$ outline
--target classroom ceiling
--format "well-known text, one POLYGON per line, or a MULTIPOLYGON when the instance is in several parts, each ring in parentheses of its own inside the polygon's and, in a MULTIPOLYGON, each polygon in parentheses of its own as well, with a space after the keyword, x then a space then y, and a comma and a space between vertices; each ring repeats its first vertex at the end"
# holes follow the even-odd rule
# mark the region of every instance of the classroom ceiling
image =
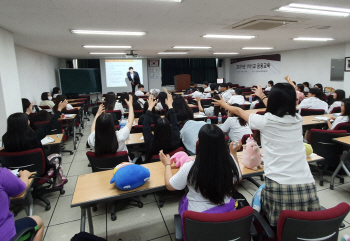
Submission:
MULTIPOLYGON (((296 0, 292 1, 284 0, 184 0, 180 3, 155 0, 14 0, 0 0, 0 27, 13 33, 15 44, 53 56, 61 58, 102 58, 106 56, 93 56, 88 53, 97 50, 85 49, 82 45, 131 45, 133 50, 140 56, 149 58, 186 57, 214 57, 213 52, 239 52, 241 56, 329 45, 341 44, 350 41, 350 17, 336 17, 278 12, 272 10, 292 2, 346 8, 350 8, 350 0, 296 0), (268 30, 233 30, 226 27, 256 16, 266 16, 298 19, 297 23, 275 28, 268 30), (102 30, 131 31, 144 31, 148 34, 142 36, 122 36, 82 35, 72 34, 69 29, 102 30), (188 54, 179 56, 157 55, 157 53, 169 50, 178 45, 187 46, 211 46, 211 49, 190 50, 188 54), (250 40, 218 39, 211 39, 200 37, 206 34, 253 35, 258 37, 250 40), (335 41, 325 42, 310 42, 292 41, 293 37, 333 37, 335 41), (241 47, 274 47, 274 50, 242 50, 241 47)), ((98 50, 98 52, 120 52, 124 50, 98 50)), ((222 55, 218 57, 234 57, 222 55)))

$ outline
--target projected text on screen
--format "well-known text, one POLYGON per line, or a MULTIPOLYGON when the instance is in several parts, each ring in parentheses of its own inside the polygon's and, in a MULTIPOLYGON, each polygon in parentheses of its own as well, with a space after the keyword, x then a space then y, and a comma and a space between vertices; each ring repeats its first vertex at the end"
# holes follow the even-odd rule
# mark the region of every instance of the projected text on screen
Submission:
POLYGON ((127 85, 127 81, 129 81, 127 78, 127 72, 129 71, 129 67, 133 67, 134 71, 138 72, 138 73, 140 77, 140 82, 143 84, 142 60, 126 59, 122 59, 124 60, 105 60, 106 78, 106 86, 109 87, 126 87, 127 85))

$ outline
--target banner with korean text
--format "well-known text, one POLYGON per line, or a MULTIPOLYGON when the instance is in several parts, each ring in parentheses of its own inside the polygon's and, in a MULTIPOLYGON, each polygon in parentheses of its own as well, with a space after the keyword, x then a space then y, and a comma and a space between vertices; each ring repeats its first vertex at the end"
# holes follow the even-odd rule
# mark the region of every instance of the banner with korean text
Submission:
POLYGON ((280 54, 276 54, 274 55, 267 55, 248 57, 243 58, 231 59, 231 65, 233 65, 233 69, 235 73, 266 73, 279 74, 280 72, 281 62, 281 58, 280 54))

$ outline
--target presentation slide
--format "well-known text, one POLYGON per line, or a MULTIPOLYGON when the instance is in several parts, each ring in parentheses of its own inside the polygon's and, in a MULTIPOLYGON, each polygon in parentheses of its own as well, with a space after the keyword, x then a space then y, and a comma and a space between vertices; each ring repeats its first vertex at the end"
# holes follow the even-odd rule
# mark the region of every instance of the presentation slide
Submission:
POLYGON ((124 59, 120 60, 112 59, 114 60, 108 59, 105 60, 106 80, 106 87, 126 87, 131 84, 127 83, 130 82, 127 77, 127 72, 129 71, 129 67, 133 67, 134 72, 135 71, 139 73, 140 79, 141 84, 143 84, 143 75, 142 60, 130 59, 124 59))

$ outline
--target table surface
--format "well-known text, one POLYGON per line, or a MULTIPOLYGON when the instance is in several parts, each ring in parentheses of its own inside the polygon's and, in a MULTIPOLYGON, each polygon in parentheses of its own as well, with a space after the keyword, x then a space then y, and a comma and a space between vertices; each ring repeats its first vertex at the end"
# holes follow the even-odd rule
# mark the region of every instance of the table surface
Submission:
POLYGON ((78 99, 67 99, 68 102, 75 102, 80 101, 81 102, 87 99, 88 98, 82 98, 78 99))
MULTIPOLYGON (((128 191, 123 191, 116 188, 115 184, 110 184, 110 181, 113 175, 113 170, 106 171, 87 174, 79 176, 76 185, 73 197, 71 204, 71 207, 75 207, 94 202, 96 203, 101 202, 108 198, 112 198, 116 196, 120 196, 134 192, 144 191, 148 189, 153 189, 163 187, 165 188, 164 176, 165 166, 160 162, 155 162, 152 163, 141 165, 149 169, 151 176, 150 180, 143 185, 135 189, 128 191)), ((255 171, 244 167, 241 161, 242 152, 238 152, 238 156, 240 169, 243 176, 256 173, 258 175, 263 172, 264 169, 259 169, 255 171)), ((324 158, 316 155, 311 157, 307 157, 307 161, 310 162, 321 160, 324 158)), ((172 166, 172 172, 173 174, 177 173, 178 169, 174 166, 172 166)))
MULTIPOLYGON (((308 125, 314 125, 327 123, 327 121, 319 120, 315 119, 316 116, 312 115, 313 116, 303 116, 303 126, 308 125)), ((332 114, 326 114, 324 115, 319 115, 317 116, 327 117, 331 117, 334 115, 332 114)))
POLYGON ((63 118, 59 118, 59 120, 73 120, 76 116, 76 114, 73 114, 73 116, 68 118, 67 117, 63 118))
POLYGON ((350 145, 350 136, 344 136, 346 137, 333 138, 334 141, 347 145, 350 145))
POLYGON ((51 145, 58 144, 62 142, 62 139, 64 135, 62 132, 61 134, 58 134, 48 135, 45 137, 50 137, 56 141, 51 143, 45 144, 46 145, 51 145), (59 135, 59 137, 56 136, 59 135))
MULTIPOLYGON (((29 185, 27 189, 21 194, 14 197, 12 197, 9 199, 14 200, 20 199, 25 197, 29 190, 30 190, 34 180, 34 178, 29 179, 29 182, 30 180, 29 185)), ((33 175, 37 173, 35 172, 30 173, 33 175)))
POLYGON ((129 139, 126 141, 126 145, 140 144, 144 143, 144 139, 141 140, 140 138, 143 136, 143 133, 133 133, 129 135, 129 139))

